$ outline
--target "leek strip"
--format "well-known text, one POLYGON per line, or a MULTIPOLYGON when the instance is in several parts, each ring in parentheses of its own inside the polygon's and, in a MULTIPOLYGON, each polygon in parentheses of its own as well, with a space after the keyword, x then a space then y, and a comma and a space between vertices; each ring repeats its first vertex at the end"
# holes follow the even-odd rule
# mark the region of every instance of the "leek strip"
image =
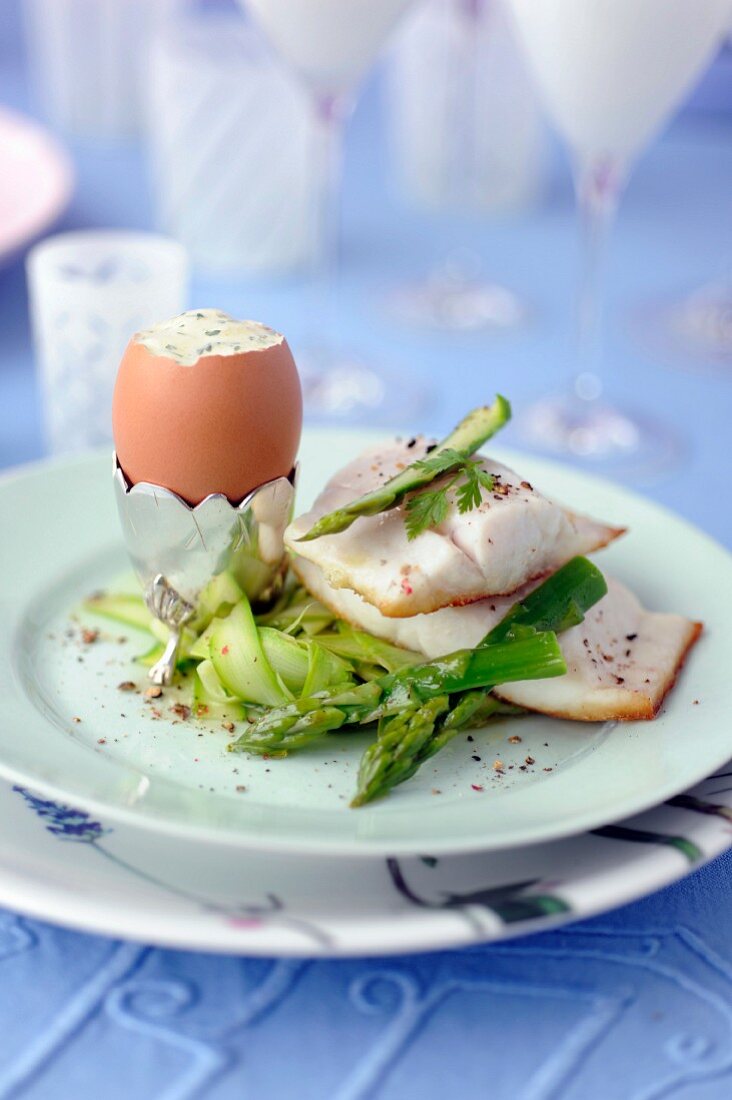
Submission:
POLYGON ((377 638, 365 632, 356 630, 348 624, 338 623, 338 632, 322 634, 318 637, 318 643, 332 652, 349 659, 374 665, 378 665, 387 672, 394 672, 401 668, 413 665, 421 660, 421 654, 394 645, 377 638))
POLYGON ((234 698, 228 695, 219 680, 211 660, 204 660, 198 664, 194 678, 193 697, 193 712, 198 717, 219 718, 223 720, 240 721, 246 719, 246 711, 242 704, 234 698))
POLYGON ((215 617, 224 618, 231 609, 239 603, 243 595, 242 590, 232 575, 226 571, 215 576, 205 587, 201 593, 197 602, 197 609, 195 619, 195 627, 197 632, 203 631, 215 617))
POLYGON ((105 617, 126 625, 150 631, 154 619, 145 604, 142 596, 129 594, 99 594, 86 599, 83 605, 85 610, 105 617))
POLYGON ((259 703, 274 707, 286 704, 293 697, 271 666, 264 652, 248 600, 244 597, 225 619, 218 619, 211 636, 210 649, 210 658, 221 682, 228 692, 245 702, 259 703))
POLYGON ((271 627, 259 627, 259 636, 265 656, 275 673, 279 675, 287 688, 292 692, 299 695, 302 691, 308 677, 309 663, 308 648, 289 635, 271 627))
POLYGON ((607 593, 607 584, 600 570, 585 557, 575 557, 531 592, 523 601, 514 604, 498 625, 492 629, 481 644, 486 645, 515 636, 519 627, 529 628, 538 631, 552 631, 559 633, 582 622, 587 611, 607 593))

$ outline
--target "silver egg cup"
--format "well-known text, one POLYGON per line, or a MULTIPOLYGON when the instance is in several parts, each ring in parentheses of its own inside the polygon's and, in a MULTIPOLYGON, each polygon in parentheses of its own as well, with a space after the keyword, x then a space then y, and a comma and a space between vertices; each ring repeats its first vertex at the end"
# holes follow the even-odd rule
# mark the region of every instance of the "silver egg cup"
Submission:
POLYGON ((266 604, 274 599, 282 587, 287 565, 283 534, 293 514, 297 466, 288 477, 281 477, 259 486, 235 506, 222 494, 212 494, 194 507, 166 488, 142 481, 130 486, 114 454, 113 478, 115 494, 126 546, 150 612, 168 628, 169 636, 163 655, 149 671, 149 679, 156 685, 169 685, 174 674, 184 626, 195 618, 203 591, 211 580, 223 573, 230 573, 253 604, 266 604))

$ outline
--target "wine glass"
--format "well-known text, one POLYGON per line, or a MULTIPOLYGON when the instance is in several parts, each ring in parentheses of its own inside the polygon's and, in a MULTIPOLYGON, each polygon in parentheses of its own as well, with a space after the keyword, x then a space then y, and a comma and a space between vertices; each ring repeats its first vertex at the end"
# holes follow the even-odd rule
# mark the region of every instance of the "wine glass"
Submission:
MULTIPOLYGON (((297 349, 307 409, 318 415, 341 417, 357 417, 384 404, 386 385, 381 375, 357 359, 346 355, 329 341, 336 326, 336 281, 338 265, 338 221, 344 129, 354 106, 358 84, 411 0, 239 0, 247 8, 285 64, 300 79, 312 103, 316 147, 313 152, 321 168, 319 231, 320 250, 315 273, 318 303, 314 310, 317 336, 309 348, 297 349)), ((404 409, 415 395, 413 384, 401 393, 399 379, 389 379, 390 406, 404 409)))
POLYGON ((392 51, 389 84, 394 156, 404 192, 423 210, 451 218, 453 245, 427 275, 393 289, 388 302, 393 315, 414 325, 459 331, 509 328, 523 323, 527 312, 525 303, 512 291, 485 275, 481 259, 473 244, 476 217, 519 209, 535 201, 541 174, 544 133, 536 93, 519 50, 509 18, 499 0, 428 0, 409 18, 392 51))
POLYGON ((666 299, 646 309, 642 318, 644 335, 652 337, 666 352, 672 347, 676 359, 687 358, 686 368, 703 369, 715 368, 728 369, 732 363, 732 277, 728 276, 709 281, 680 298, 666 299))
POLYGON ((507 0, 546 109, 571 151, 582 239, 583 263, 577 305, 577 369, 569 392, 539 401, 528 411, 523 432, 534 444, 612 464, 663 462, 670 456, 673 441, 663 428, 605 400, 601 373, 601 277, 606 241, 632 162, 683 99, 727 33, 732 12, 732 0, 507 0))

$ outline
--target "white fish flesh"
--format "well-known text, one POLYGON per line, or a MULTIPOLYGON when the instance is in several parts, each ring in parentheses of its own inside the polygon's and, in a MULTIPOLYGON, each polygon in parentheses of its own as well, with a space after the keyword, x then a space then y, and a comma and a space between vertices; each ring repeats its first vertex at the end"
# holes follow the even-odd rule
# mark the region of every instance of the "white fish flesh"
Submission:
MULTIPOLYGON (((655 717, 666 694, 673 685, 686 656, 701 632, 702 625, 677 615, 645 611, 636 597, 622 583, 607 576, 608 594, 588 612, 583 623, 560 634, 559 641, 568 669, 566 675, 552 679, 504 684, 495 692, 507 701, 552 716, 583 721, 647 719, 655 717)), ((348 622, 379 637, 432 658, 460 649, 475 647, 518 600, 538 585, 534 581, 509 597, 487 598, 467 606, 447 608, 409 618, 388 618, 352 591, 332 587, 317 566, 298 558, 293 565, 305 585, 315 597, 348 622)))
POLYGON ((467 604, 488 596, 510 594, 529 581, 550 574, 574 556, 593 552, 619 536, 624 531, 572 513, 541 494, 516 473, 492 459, 481 458, 484 469, 494 476, 494 491, 484 491, 480 507, 460 516, 450 490, 451 507, 444 522, 408 541, 403 504, 387 512, 357 519, 348 530, 307 542, 297 541, 317 519, 375 488, 427 452, 428 441, 423 438, 368 449, 333 477, 310 510, 287 529, 286 540, 291 550, 320 568, 332 588, 354 590, 387 617, 402 617, 431 612, 447 606, 467 604))

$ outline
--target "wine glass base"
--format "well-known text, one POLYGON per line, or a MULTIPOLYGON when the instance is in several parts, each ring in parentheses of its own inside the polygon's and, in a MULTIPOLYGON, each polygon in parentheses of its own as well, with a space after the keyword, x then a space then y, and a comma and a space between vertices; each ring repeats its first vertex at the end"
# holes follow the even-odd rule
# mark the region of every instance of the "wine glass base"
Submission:
POLYGON ((709 376, 728 374, 732 363, 732 280, 709 283, 685 294, 668 295, 637 306, 631 313, 629 318, 635 340, 666 367, 709 376))
POLYGON ((700 288, 681 301, 667 308, 663 320, 665 326, 676 343, 680 342, 687 352, 710 360, 732 364, 732 286, 727 281, 709 284, 700 288))
POLYGON ((567 395, 544 398, 531 406, 518 421, 519 433, 526 443, 537 449, 548 451, 600 469, 604 472, 639 480, 652 479, 677 462, 684 450, 674 433, 657 422, 600 400, 586 401, 567 395))
POLYGON ((298 352, 297 361, 303 390, 304 412, 307 419, 343 424, 369 423, 374 424, 403 424, 420 411, 425 402, 425 389, 403 375, 395 376, 383 374, 357 357, 323 347, 311 347, 298 352))
POLYGON ((391 296, 390 311, 395 317, 414 326, 452 331, 472 331, 490 328, 503 329, 515 327, 525 320, 526 310, 519 298, 509 290, 495 283, 441 273, 420 282, 409 284, 394 291, 391 296))

